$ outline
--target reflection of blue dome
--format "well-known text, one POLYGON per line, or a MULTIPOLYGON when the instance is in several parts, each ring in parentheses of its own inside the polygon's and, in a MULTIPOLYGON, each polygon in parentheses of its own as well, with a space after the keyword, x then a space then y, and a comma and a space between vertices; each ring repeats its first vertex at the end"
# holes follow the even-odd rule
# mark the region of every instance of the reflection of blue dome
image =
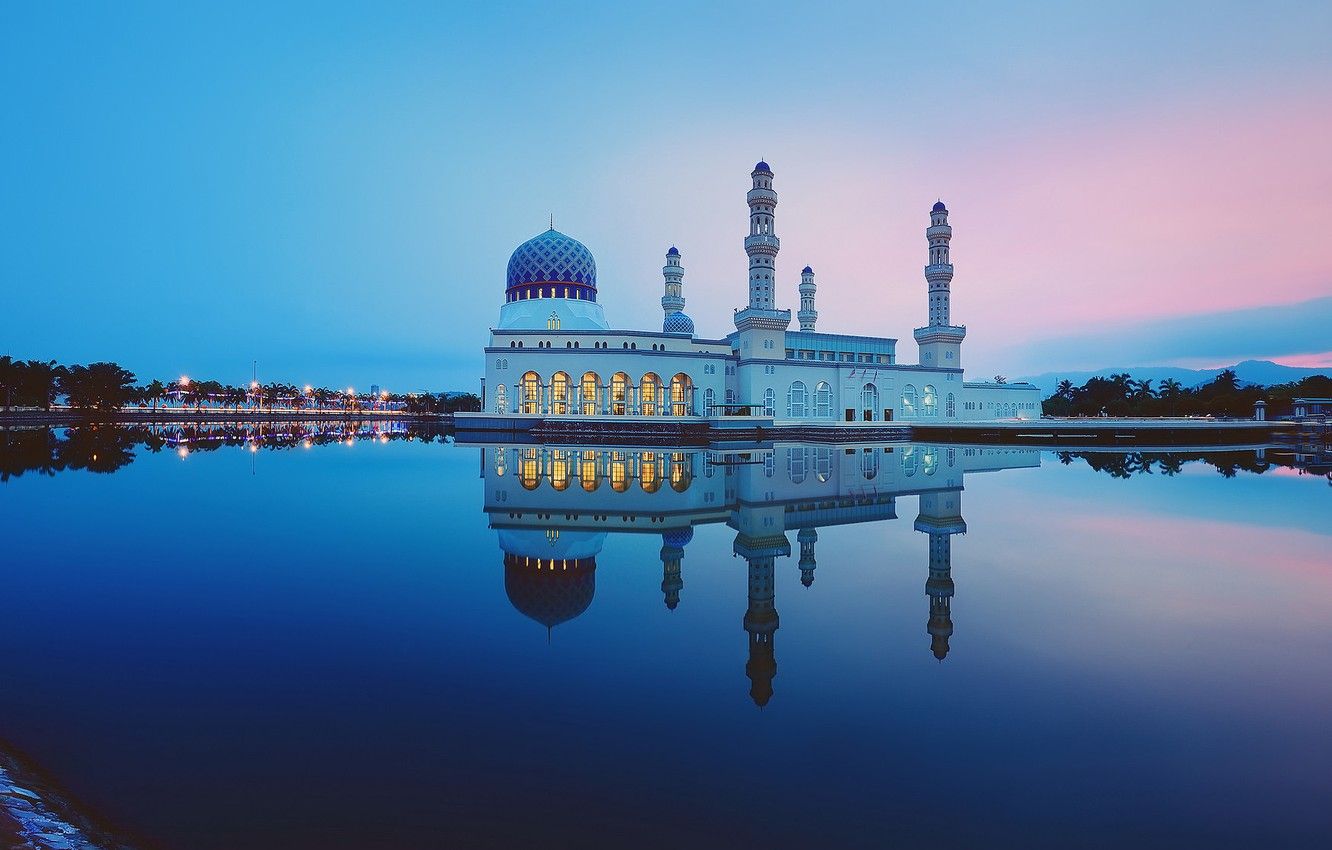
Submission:
POLYGON ((933 206, 932 211, 935 212, 946 211, 946 206, 941 200, 936 202, 933 206))
POLYGON ((766 172, 771 174, 771 170, 770 167, 766 161, 760 160, 754 167, 754 172, 766 172))
POLYGON ((682 548, 692 540, 694 531, 691 525, 689 528, 671 530, 663 533, 663 546, 678 548, 682 548))
POLYGON ((663 332, 668 333, 686 333, 692 336, 694 333, 694 324, 691 318, 682 312, 675 312, 665 317, 663 324, 663 332))
POLYGON ((595 591, 595 559, 562 560, 557 563, 505 554, 505 591, 513 607, 521 613, 550 629, 583 613, 591 604, 595 591))
POLYGON ((582 243, 552 228, 518 246, 510 257, 507 270, 507 288, 512 289, 524 284, 543 283, 575 283, 596 289, 596 265, 592 254, 582 243))

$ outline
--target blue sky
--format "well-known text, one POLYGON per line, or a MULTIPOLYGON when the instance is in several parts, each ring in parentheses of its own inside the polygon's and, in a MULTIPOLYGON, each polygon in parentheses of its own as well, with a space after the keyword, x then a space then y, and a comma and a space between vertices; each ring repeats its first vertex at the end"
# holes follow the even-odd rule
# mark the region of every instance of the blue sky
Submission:
POLYGON ((1177 362, 1267 356, 1312 364, 1332 351, 1328 341, 1273 338, 1274 351, 1230 343, 1233 322, 1209 335, 1200 314, 1279 310, 1332 293, 1329 136, 1332 125, 1332 15, 1327 4, 1263 6, 1125 4, 1099 11, 1027 4, 937 6, 713 4, 512 5, 236 5, 187 11, 183 4, 7 7, 1 13, 0 251, 5 308, 0 352, 72 362, 113 358, 147 378, 192 374, 240 383, 257 358, 262 379, 413 390, 475 387, 487 330, 498 314, 508 253, 549 221, 588 244, 598 260, 601 298, 613 325, 650 328, 660 321, 661 254, 673 242, 684 252, 685 292, 701 335, 722 336, 746 290, 744 193, 753 161, 764 156, 778 173, 779 282, 793 305, 800 266, 819 271, 821 330, 898 336, 901 360, 915 359, 909 331, 925 320, 924 231, 929 204, 943 196, 954 213, 954 317, 970 326, 965 364, 987 375, 1083 366, 1082 332, 1139 324, 1196 328, 1197 345, 1163 345, 1109 361, 1177 362), (1295 214, 1302 224, 1292 233, 1272 225, 1295 214))

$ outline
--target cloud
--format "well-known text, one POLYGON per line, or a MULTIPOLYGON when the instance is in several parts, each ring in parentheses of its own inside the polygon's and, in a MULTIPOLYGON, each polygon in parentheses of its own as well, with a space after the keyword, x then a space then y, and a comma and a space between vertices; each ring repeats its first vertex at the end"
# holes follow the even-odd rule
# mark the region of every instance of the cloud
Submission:
POLYGON ((1020 349, 1021 359, 1034 364, 1056 365, 1062 368, 1098 368, 1111 364, 1151 365, 1201 361, 1231 363, 1250 358, 1282 358, 1323 354, 1332 348, 1332 295, 1289 304, 1271 305, 1132 322, 1120 321, 1081 333, 1039 340, 1020 349))

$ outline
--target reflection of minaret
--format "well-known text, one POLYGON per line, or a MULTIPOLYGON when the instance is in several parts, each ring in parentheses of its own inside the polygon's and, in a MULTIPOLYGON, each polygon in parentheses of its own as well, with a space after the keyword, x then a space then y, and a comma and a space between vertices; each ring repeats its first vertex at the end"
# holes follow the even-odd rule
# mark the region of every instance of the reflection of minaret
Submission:
POLYGON ((915 529, 929 534, 929 576, 926 583, 926 593, 929 598, 929 616, 927 631, 931 638, 931 650, 936 658, 942 662, 949 650, 949 639, 953 632, 951 613, 951 599, 954 593, 954 584, 951 578, 951 535, 966 532, 966 525, 960 514, 960 490, 921 494, 919 514, 914 525, 915 529))
POLYGON ((749 635, 749 659, 746 665, 746 675, 751 681, 750 695, 757 706, 764 707, 773 694, 772 681, 776 674, 774 636, 779 624, 775 604, 774 573, 776 556, 790 556, 790 545, 784 534, 754 537, 741 533, 737 537, 732 549, 748 561, 748 607, 742 624, 749 635))
POLYGON ((668 609, 673 610, 678 606, 680 590, 684 587, 681 572, 681 563, 684 553, 684 547, 692 538, 694 529, 690 528, 670 531, 663 533, 663 545, 660 551, 663 568, 663 579, 661 587, 668 609))
POLYGON ((815 560, 814 545, 818 538, 815 528, 802 528, 798 533, 797 538, 800 548, 800 556, 799 565, 801 573, 801 582, 806 587, 811 586, 814 579, 814 571, 817 565, 815 560))

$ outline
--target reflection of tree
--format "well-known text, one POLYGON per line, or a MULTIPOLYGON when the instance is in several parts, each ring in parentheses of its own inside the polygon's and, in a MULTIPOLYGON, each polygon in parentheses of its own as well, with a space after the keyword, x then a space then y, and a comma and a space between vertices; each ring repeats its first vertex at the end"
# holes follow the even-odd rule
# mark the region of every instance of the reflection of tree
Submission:
POLYGON ((0 482, 30 472, 48 476, 66 470, 113 472, 133 462, 139 448, 155 454, 168 446, 184 454, 246 445, 252 449, 279 450, 370 440, 382 442, 402 440, 428 443, 445 438, 445 431, 437 424, 376 421, 371 423, 337 421, 333 423, 266 423, 202 425, 188 424, 119 426, 90 424, 65 429, 51 428, 0 431, 0 482))
POLYGON ((1115 478, 1125 479, 1158 471, 1165 476, 1176 476, 1187 463, 1203 463, 1211 466, 1225 478, 1234 478, 1240 470, 1260 475, 1274 465, 1283 465, 1283 461, 1259 457, 1257 452, 1252 450, 1231 450, 1227 451, 1185 452, 1058 452, 1057 457, 1062 464, 1068 465, 1081 458, 1092 469, 1115 478))

